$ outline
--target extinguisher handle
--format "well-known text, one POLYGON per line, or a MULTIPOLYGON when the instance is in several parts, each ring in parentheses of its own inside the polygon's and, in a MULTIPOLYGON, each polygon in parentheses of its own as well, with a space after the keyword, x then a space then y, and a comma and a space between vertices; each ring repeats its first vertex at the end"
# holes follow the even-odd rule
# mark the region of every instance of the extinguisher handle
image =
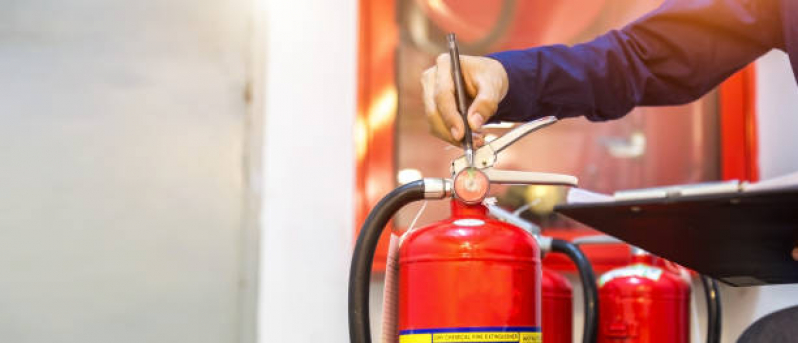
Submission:
POLYGON ((719 290, 717 282, 713 279, 705 275, 701 275, 700 277, 704 291, 707 304, 707 343, 719 343, 721 335, 721 318, 722 314, 719 290))
POLYGON ((518 126, 501 136, 487 144, 495 153, 498 153, 510 145, 511 145, 525 136, 533 132, 546 127, 556 122, 557 118, 553 116, 547 116, 518 126))

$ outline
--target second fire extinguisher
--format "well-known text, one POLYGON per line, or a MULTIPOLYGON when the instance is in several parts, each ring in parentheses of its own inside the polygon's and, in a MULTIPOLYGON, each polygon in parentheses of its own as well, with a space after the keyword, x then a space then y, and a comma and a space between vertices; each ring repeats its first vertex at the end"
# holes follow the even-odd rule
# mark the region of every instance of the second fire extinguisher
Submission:
MULTIPOLYGON (((601 303, 598 343, 690 343, 690 313, 691 285, 686 269, 634 247, 632 260, 629 265, 611 270, 602 275, 599 280, 599 296, 601 303)), ((707 343, 718 343, 720 334, 720 304, 715 281, 702 276, 707 300, 708 328, 707 343)))
POLYGON ((631 265, 608 271, 599 280, 599 292, 601 301, 599 342, 605 343, 616 342, 654 342, 689 343, 690 297, 690 284, 682 277, 658 264, 658 258, 643 252, 636 252, 633 256, 631 265))

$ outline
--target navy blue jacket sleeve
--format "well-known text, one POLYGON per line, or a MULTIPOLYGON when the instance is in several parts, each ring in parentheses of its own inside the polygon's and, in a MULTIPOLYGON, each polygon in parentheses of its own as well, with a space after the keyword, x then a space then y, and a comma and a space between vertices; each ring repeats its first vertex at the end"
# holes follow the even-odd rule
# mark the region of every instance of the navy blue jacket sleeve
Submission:
POLYGON ((772 48, 784 48, 778 0, 668 0, 659 8, 619 30, 611 31, 589 42, 572 46, 556 45, 539 47, 526 50, 501 52, 489 56, 503 63, 509 78, 509 90, 492 120, 525 121, 548 115, 555 115, 562 118, 583 115, 594 121, 608 120, 624 116, 636 106, 675 105, 693 101, 709 91, 729 76, 772 48))

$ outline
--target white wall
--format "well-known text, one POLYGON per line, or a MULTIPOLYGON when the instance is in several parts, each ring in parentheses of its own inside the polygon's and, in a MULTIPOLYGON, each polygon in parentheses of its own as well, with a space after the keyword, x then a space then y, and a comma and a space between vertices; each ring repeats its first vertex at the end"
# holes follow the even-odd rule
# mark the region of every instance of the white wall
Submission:
POLYGON ((786 54, 780 51, 774 51, 759 59, 756 63, 756 100, 759 152, 759 164, 762 179, 770 178, 798 171, 798 149, 794 148, 798 142, 798 137, 795 133, 798 126, 798 88, 786 54))
POLYGON ((263 189, 259 317, 258 322, 259 342, 288 342, 300 339, 307 341, 348 342, 347 309, 347 281, 353 238, 354 153, 353 126, 356 110, 357 0, 304 0, 298 1, 264 0, 265 22, 265 109, 263 165, 263 189))
POLYGON ((242 289, 246 287, 246 276, 242 274, 242 222, 245 187, 243 166, 247 107, 245 96, 250 0, 71 0, 4 1, 0 7, 0 342, 237 342, 240 336, 242 289))

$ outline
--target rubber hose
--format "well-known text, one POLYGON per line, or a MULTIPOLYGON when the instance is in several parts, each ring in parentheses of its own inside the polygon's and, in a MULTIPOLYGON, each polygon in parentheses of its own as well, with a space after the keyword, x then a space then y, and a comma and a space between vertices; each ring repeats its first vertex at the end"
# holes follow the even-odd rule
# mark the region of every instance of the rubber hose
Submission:
POLYGON ((700 275, 707 304, 707 343, 719 343, 721 334, 721 302, 717 282, 713 279, 704 275, 700 275))
POLYGON ((564 240, 557 239, 553 239, 551 245, 552 251, 562 253, 568 256, 577 267, 582 285, 584 304, 584 321, 582 343, 594 343, 597 339, 599 313, 598 312, 598 290, 594 272, 590 263, 582 251, 576 245, 564 240))
POLYGON ((380 237, 385 227, 393 216, 397 212, 404 206, 412 202, 424 199, 424 180, 419 180, 404 185, 392 191, 384 197, 380 201, 372 210, 362 226, 354 250, 350 270, 348 297, 350 342, 355 343, 371 343, 369 310, 369 293, 373 258, 380 237))

